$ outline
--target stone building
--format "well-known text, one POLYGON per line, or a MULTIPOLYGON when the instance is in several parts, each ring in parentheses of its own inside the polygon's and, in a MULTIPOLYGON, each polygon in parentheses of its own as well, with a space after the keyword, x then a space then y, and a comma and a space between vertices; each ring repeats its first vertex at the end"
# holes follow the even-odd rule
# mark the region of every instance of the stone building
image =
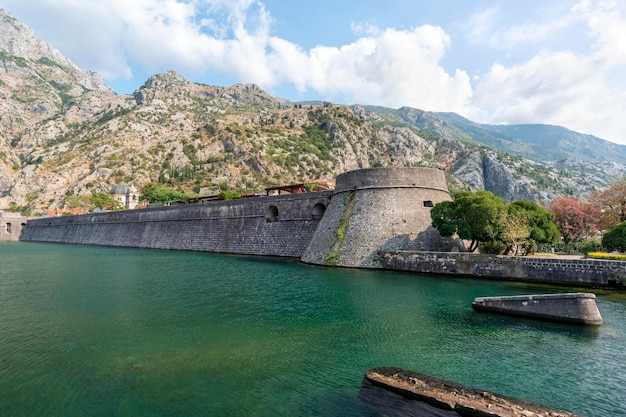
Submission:
POLYGON ((136 188, 132 185, 120 184, 114 186, 110 191, 111 196, 120 203, 123 208, 128 209, 135 209, 139 204, 139 195, 136 188))
POLYGON ((0 242, 13 241, 18 241, 21 234, 23 228, 27 224, 27 219, 18 213, 6 212, 0 210, 0 242))

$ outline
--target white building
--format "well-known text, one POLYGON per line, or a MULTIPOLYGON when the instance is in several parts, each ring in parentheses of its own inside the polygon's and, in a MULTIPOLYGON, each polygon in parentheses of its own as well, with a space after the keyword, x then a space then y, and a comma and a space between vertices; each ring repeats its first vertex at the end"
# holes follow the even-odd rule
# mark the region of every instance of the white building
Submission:
POLYGON ((132 185, 119 184, 114 186, 110 191, 111 196, 116 200, 120 202, 121 206, 126 209, 135 209, 139 203, 139 195, 136 188, 132 185))

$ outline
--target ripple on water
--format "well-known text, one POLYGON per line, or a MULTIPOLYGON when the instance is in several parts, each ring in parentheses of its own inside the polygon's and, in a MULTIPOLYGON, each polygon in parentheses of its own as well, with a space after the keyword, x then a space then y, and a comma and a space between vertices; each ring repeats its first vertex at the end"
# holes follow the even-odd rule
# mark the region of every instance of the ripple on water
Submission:
POLYGON ((470 303, 476 296, 511 295, 533 290, 502 283, 439 278, 396 273, 315 268, 288 261, 205 254, 61 245, 20 244, 0 247, 0 262, 9 267, 0 270, 0 408, 5 415, 124 416, 254 415, 399 416, 406 412, 406 401, 361 385, 365 370, 378 366, 397 366, 595 417, 623 416, 617 405, 625 404, 626 366, 622 350, 626 340, 626 300, 599 297, 599 307, 606 323, 596 333, 569 326, 474 313, 470 303))

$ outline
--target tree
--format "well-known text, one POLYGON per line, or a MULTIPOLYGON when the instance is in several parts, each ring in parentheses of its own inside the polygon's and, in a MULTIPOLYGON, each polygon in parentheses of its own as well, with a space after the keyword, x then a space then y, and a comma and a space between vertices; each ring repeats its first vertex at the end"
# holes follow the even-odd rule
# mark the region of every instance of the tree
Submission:
POLYGON ((102 191, 94 193, 90 196, 90 201, 93 207, 100 208, 105 208, 111 210, 116 210, 121 208, 120 202, 114 199, 109 193, 102 191))
POLYGON ((519 200, 511 203, 507 206, 509 214, 511 214, 524 217, 531 230, 529 237, 524 248, 525 253, 533 253, 537 246, 543 244, 555 244, 560 236, 558 227, 554 222, 555 214, 533 202, 519 200))
POLYGON ((461 220, 457 216, 455 201, 444 201, 434 205, 430 212, 433 227, 438 230, 442 237, 451 237, 462 227, 467 227, 466 224, 461 224, 461 220))
POLYGON ((510 213, 503 216, 501 232, 498 238, 505 246, 505 253, 512 252, 512 255, 517 255, 522 248, 528 247, 532 230, 532 227, 529 225, 528 216, 524 214, 514 214, 510 213))
POLYGON ((588 204, 584 204, 570 197, 560 196, 554 199, 550 207, 555 215, 555 222, 561 234, 566 245, 566 251, 570 252, 570 244, 582 241, 595 231, 597 219, 599 214, 596 208, 588 204))
POLYGON ((174 201, 179 201, 188 202, 188 197, 185 193, 163 185, 153 183, 149 183, 141 188, 140 196, 140 200, 144 200, 156 204, 168 204, 174 201))
POLYGON ((615 184, 607 189, 594 191, 589 198, 590 203, 598 209, 599 213, 598 227, 602 230, 610 230, 622 222, 626 221, 626 177, 620 182, 615 184))
POLYGON ((459 230, 464 234, 459 233, 460 239, 467 239, 472 241, 468 250, 474 251, 480 242, 485 242, 496 239, 500 235, 502 225, 501 221, 502 217, 506 212, 506 207, 503 199, 488 191, 480 191, 476 192, 460 192, 455 197, 455 203, 458 216, 466 221, 466 227, 459 230))
POLYGON ((618 250, 622 252, 626 251, 626 220, 613 228, 609 232, 605 233, 602 239, 602 246, 610 251, 614 250, 618 250))
POLYGON ((492 193, 487 191, 479 191, 477 192, 460 192, 456 194, 453 202, 444 202, 436 204, 431 211, 432 225, 439 231, 442 236, 447 237, 457 234, 460 239, 471 241, 468 250, 473 253, 481 242, 487 242, 497 239, 502 229, 502 219, 506 212, 506 206, 502 198, 496 196, 492 193))

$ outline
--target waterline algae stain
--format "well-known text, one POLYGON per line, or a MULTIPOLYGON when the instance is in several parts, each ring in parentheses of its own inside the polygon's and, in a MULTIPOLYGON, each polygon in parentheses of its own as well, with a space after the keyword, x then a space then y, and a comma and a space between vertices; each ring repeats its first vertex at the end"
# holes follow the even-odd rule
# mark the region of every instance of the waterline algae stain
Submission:
MULTIPOLYGON (((372 270, 349 270, 306 266, 294 261, 198 253, 32 243, 3 243, 0 252, 0 414, 14 416, 193 416, 292 416, 297 415, 352 416, 382 415, 360 389, 364 371, 386 363, 587 416, 621 417, 626 399, 626 365, 623 350, 626 340, 626 301, 620 293, 596 296, 605 323, 598 328, 579 328, 571 325, 473 313, 470 302, 478 296, 513 295, 545 292, 545 288, 518 288, 507 283, 424 276, 372 270)), ((395 416, 391 402, 386 414, 395 416)))

